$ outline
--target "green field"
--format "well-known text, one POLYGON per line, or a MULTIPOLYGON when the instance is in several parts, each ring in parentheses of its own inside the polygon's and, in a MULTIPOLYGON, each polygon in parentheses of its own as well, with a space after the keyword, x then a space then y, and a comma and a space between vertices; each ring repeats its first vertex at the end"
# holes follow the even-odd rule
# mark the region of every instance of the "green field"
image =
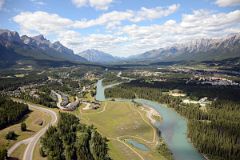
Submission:
POLYGON ((84 111, 80 108, 74 112, 80 117, 82 122, 89 125, 93 124, 102 135, 107 137, 109 140, 110 156, 115 160, 129 159, 134 160, 148 159, 149 160, 166 159, 158 153, 156 149, 157 143, 158 143, 158 139, 155 128, 151 125, 145 114, 147 113, 139 107, 130 102, 119 102, 107 101, 109 102, 104 102, 98 110, 84 111), (125 139, 133 139, 138 142, 143 144, 149 148, 149 151, 143 151, 136 148, 127 143, 125 139))

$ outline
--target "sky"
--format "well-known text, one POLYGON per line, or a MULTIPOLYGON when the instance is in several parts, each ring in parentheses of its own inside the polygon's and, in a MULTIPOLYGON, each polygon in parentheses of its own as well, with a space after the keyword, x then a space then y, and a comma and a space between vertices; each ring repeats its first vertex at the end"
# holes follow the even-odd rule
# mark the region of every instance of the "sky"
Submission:
POLYGON ((78 53, 87 49, 97 49, 116 56, 123 57, 143 53, 150 50, 166 47, 178 43, 186 43, 189 41, 202 38, 219 38, 234 33, 240 33, 240 0, 0 0, 0 28, 19 32, 20 35, 35 36, 41 34, 46 38, 52 41, 60 41, 62 44, 78 53))

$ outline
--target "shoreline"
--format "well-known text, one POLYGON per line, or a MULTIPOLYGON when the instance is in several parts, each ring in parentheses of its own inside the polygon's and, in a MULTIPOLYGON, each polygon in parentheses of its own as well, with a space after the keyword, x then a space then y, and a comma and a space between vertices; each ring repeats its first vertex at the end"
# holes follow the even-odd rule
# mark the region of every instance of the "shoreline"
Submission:
MULTIPOLYGON (((158 112, 153 108, 147 105, 140 102, 141 106, 142 106, 149 109, 147 112, 147 116, 151 123, 154 125, 154 124, 156 121, 153 117, 152 119, 152 114, 155 112, 159 113, 157 115, 161 117, 162 117, 159 112, 158 112)), ((188 119, 177 112, 174 108, 168 107, 168 105, 167 104, 163 104, 164 106, 165 107, 173 111, 186 121, 188 124, 188 119)), ((202 160, 206 160, 206 157, 200 152, 198 150, 193 144, 193 142, 192 144, 190 140, 190 145, 192 146, 193 150, 194 150, 200 154, 202 156, 200 156, 202 160)), ((133 98, 132 100, 128 99, 120 98, 120 101, 130 101, 135 102, 135 101, 133 98)), ((162 104, 160 103, 155 101, 144 99, 143 100, 151 101, 154 102, 158 104, 162 104)), ((185 134, 186 134, 187 140, 189 137, 187 135, 188 131, 188 127, 187 126, 187 130, 185 134)), ((111 98, 106 98, 104 99, 105 101, 109 99, 111 98)), ((114 99, 116 102, 118 98, 114 98, 114 99)), ((103 89, 105 91, 106 88, 104 86, 103 89)), ((115 86, 115 85, 108 87, 110 88, 114 86, 115 86)), ((157 130, 161 131, 160 129, 157 130)), ((102 94, 106 95, 104 93, 102 94)), ((136 103, 140 104, 137 102, 136 102, 136 103)), ((173 153, 172 150, 171 152, 173 153)), ((189 141, 188 142, 189 144, 189 141)))
MULTIPOLYGON (((206 154, 200 152, 195 146, 188 135, 189 130, 187 126, 187 132, 185 134, 187 135, 187 139, 190 144, 201 154, 204 159, 205 160, 209 160, 209 159, 206 154)), ((162 104, 166 107, 172 110, 173 110, 184 119, 185 119, 188 124, 189 122, 189 120, 185 117, 183 116, 174 109, 175 108, 168 107, 168 104, 161 103, 156 101, 152 101, 156 103, 162 104)), ((160 116, 162 122, 163 119, 161 115, 156 110, 149 106, 145 104, 142 104, 141 102, 142 107, 149 109, 149 110, 151 110, 146 112, 150 112, 152 110, 155 112, 157 112, 157 115, 160 116)), ((158 120, 154 120, 156 119, 150 117, 151 120, 152 118, 155 122, 158 120)), ((148 100, 151 101, 153 100, 148 100)), ((154 126, 154 123, 153 124, 154 126)))
POLYGON ((159 113, 154 109, 146 105, 142 105, 141 108, 142 110, 146 112, 146 116, 150 121, 153 126, 157 121, 161 122, 163 119, 161 115, 159 114, 161 113, 159 113), (154 116, 159 117, 159 120, 155 119, 154 116))

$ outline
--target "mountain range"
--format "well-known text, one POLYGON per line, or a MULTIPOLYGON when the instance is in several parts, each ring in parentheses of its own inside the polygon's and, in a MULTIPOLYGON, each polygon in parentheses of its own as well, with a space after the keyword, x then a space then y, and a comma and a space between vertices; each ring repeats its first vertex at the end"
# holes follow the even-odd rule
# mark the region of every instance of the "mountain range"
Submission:
POLYGON ((148 51, 144 53, 132 56, 128 58, 130 60, 158 62, 163 61, 197 61, 216 60, 220 60, 237 57, 240 57, 240 33, 236 33, 238 34, 232 34, 222 38, 216 39, 200 39, 194 40, 184 43, 177 44, 163 48, 161 48, 154 50, 148 51))
POLYGON ((24 35, 20 37, 18 33, 13 31, 5 30, 0 30, 0 58, 1 58, 0 62, 0 66, 4 66, 13 65, 17 63, 19 63, 19 61, 27 60, 36 61, 42 61, 44 60, 56 62, 65 61, 83 63, 81 62, 86 62, 88 61, 84 58, 78 55, 74 54, 74 52, 61 44, 60 42, 56 42, 52 43, 49 40, 45 39, 43 35, 33 36, 35 37, 29 37, 25 35, 24 35))
POLYGON ((18 64, 25 64, 40 63, 40 65, 50 64, 50 66, 53 64, 77 63, 98 63, 103 64, 112 63, 116 63, 120 64, 125 63, 151 63, 164 62, 187 61, 217 61, 226 59, 231 58, 240 57, 240 33, 233 34, 217 39, 199 39, 166 47, 148 51, 144 53, 132 56, 125 58, 116 57, 104 52, 98 50, 92 49, 86 50, 78 54, 74 54, 73 50, 70 49, 61 44, 59 41, 53 43, 48 40, 42 35, 31 37, 24 35, 20 37, 18 33, 13 31, 6 30, 0 29, 0 67, 6 67, 18 64))

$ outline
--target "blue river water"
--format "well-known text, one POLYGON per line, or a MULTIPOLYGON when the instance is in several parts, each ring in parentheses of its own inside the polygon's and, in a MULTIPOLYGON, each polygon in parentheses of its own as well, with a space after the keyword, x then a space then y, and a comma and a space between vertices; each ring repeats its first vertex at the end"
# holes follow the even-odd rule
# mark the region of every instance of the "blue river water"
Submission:
MULTIPOLYGON (((154 124, 156 128, 157 128, 161 131, 161 135, 163 138, 168 147, 171 151, 175 160, 203 160, 205 159, 196 149, 191 143, 187 136, 187 121, 173 109, 169 108, 162 104, 148 100, 140 99, 135 99, 136 102, 143 104, 154 109, 160 114, 163 119, 163 121, 162 122, 158 122, 154 124)), ((105 89, 102 84, 102 80, 97 81, 97 87, 96 100, 101 101, 106 101, 105 97, 104 90, 105 89)))
POLYGON ((98 80, 97 84, 96 99, 98 101, 105 101, 105 96, 104 91, 105 89, 102 84, 103 79, 99 80, 98 80))

